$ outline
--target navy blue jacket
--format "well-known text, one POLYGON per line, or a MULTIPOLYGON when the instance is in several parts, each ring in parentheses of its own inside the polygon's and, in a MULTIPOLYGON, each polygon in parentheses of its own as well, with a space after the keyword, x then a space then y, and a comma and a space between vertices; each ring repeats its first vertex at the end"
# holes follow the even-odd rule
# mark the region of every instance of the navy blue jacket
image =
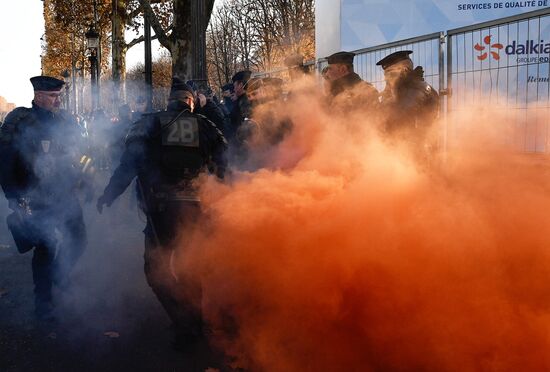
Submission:
POLYGON ((225 152, 227 144, 222 133, 217 129, 216 125, 203 116, 191 113, 187 105, 178 101, 173 101, 165 111, 147 115, 132 125, 126 140, 126 146, 119 165, 115 170, 104 192, 104 200, 109 205, 122 194, 136 176, 142 184, 149 186, 158 190, 178 187, 184 182, 190 181, 207 168, 213 170, 222 179, 226 166, 225 152), (196 143, 192 146, 182 142, 181 146, 176 141, 184 134, 177 131, 177 127, 170 127, 177 119, 197 123, 196 143), (176 139, 175 143, 165 142, 172 137, 176 139))
POLYGON ((64 203, 68 200, 76 200, 74 190, 81 186, 82 176, 80 162, 87 149, 86 139, 81 128, 73 117, 64 111, 55 114, 33 104, 32 108, 19 107, 12 111, 6 118, 0 129, 0 184, 8 201, 17 200, 21 198, 29 198, 34 205, 46 206, 64 203))

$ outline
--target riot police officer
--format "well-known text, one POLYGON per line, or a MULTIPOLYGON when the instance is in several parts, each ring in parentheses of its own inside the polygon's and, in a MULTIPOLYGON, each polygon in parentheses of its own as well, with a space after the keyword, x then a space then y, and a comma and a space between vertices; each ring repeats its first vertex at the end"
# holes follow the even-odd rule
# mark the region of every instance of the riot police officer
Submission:
POLYGON ((193 113, 196 98, 193 89, 178 78, 173 78, 168 107, 166 111, 146 115, 139 121, 134 123, 127 136, 125 149, 120 164, 114 172, 102 195, 97 202, 97 210, 101 213, 104 205, 110 206, 117 197, 122 194, 136 176, 144 211, 148 218, 145 230, 145 273, 149 284, 171 319, 176 329, 176 342, 185 342, 200 336, 202 329, 202 321, 200 311, 188 301, 181 298, 181 293, 196 293, 200 291, 175 277, 170 263, 177 241, 186 238, 179 233, 200 218, 201 210, 196 188, 193 182, 197 176, 208 169, 214 172, 219 178, 223 178, 226 165, 224 153, 227 145, 224 137, 214 124, 205 117, 193 113))
POLYGON ((250 115, 250 104, 246 92, 248 87, 248 83, 251 77, 251 71, 238 71, 232 78, 234 92, 236 99, 234 102, 233 109, 230 114, 230 125, 227 129, 227 140, 232 144, 236 134, 244 119, 250 115))
POLYGON ((384 90, 381 94, 381 106, 385 119, 384 130, 390 134, 397 134, 412 142, 423 145, 428 131, 437 117, 439 109, 439 96, 434 88, 424 81, 424 73, 423 68, 419 66, 415 68, 409 56, 413 51, 405 50, 391 53, 376 63, 383 68, 386 85, 384 90))
MULTIPOLYGON (((82 254, 86 244, 86 232, 80 202, 76 195, 75 190, 83 187, 86 180, 83 173, 91 170, 90 159, 85 156, 86 143, 76 119, 61 109, 63 81, 47 76, 38 76, 30 79, 34 89, 34 98, 32 108, 18 107, 8 115, 0 130, 0 156, 2 160, 0 167, 0 183, 13 213, 8 216, 8 225, 18 249, 22 253, 34 249, 32 265, 35 299, 35 311, 37 316, 42 319, 52 319, 52 283, 62 288, 67 288, 69 271, 82 254)), ((91 190, 91 184, 87 182, 88 190, 91 190)))
POLYGON ((235 138, 239 151, 234 154, 234 166, 239 169, 249 171, 255 171, 261 168, 272 166, 279 144, 292 132, 293 124, 286 109, 286 103, 283 99, 282 87, 283 81, 278 78, 267 77, 265 78, 251 78, 248 83, 247 94, 250 105, 250 112, 238 129, 235 138))
POLYGON ((359 109, 365 110, 365 112, 374 112, 378 105, 378 92, 374 86, 369 83, 362 80, 358 74, 354 72, 354 67, 353 62, 355 54, 351 52, 343 52, 335 53, 327 57, 328 67, 325 73, 325 77, 329 82, 330 86, 329 91, 329 102, 331 109, 335 109, 341 113, 346 113, 359 109))

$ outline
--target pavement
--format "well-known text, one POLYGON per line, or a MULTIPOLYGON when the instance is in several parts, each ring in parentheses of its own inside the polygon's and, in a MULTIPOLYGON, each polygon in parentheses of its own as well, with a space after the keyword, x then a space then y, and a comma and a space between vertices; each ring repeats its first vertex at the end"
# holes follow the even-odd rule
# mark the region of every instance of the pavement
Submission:
MULTIPOLYGON (((138 212, 135 201, 134 189, 132 184, 117 201, 100 216, 95 209, 95 202, 83 206, 89 243, 86 251, 74 269, 71 288, 64 292, 54 291, 56 321, 39 321, 34 318, 34 302, 31 266, 32 252, 21 255, 17 251, 5 223, 5 218, 9 212, 6 199, 0 196, 0 372, 31 371, 186 371, 225 370, 221 364, 222 356, 209 348, 208 340, 202 340, 192 347, 182 352, 173 349, 170 322, 147 283, 143 271, 143 229, 146 221, 138 212)), ((109 175, 103 174, 100 178, 101 191, 109 175)))

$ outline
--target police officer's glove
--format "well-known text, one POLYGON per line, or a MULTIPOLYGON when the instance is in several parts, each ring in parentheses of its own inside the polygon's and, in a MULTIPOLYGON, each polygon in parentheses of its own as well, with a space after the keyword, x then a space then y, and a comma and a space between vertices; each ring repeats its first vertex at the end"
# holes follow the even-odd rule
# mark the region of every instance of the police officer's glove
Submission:
POLYGON ((108 207, 112 204, 107 202, 105 195, 103 195, 98 198, 96 205, 97 211, 98 209, 99 214, 102 214, 103 210, 103 208, 106 204, 108 207))

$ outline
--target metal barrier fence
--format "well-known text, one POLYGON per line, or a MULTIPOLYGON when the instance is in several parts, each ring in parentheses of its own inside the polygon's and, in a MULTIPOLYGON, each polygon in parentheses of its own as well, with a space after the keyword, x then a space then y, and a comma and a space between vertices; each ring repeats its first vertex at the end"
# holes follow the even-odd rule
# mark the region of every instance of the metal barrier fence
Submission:
MULTIPOLYGON (((513 133, 507 141, 523 152, 550 154, 550 7, 518 15, 442 32, 435 33, 354 51, 356 55, 354 62, 355 71, 365 80, 373 84, 381 92, 384 88, 383 70, 375 63, 390 53, 401 50, 413 50, 411 57, 416 66, 423 66, 425 73, 425 80, 440 92, 442 114, 456 113, 481 103, 505 110, 514 128, 502 128, 513 133)), ((442 134, 445 147, 453 145, 467 125, 477 124, 453 121, 453 115, 447 115, 448 119, 442 134)), ((315 63, 319 72, 328 64, 324 58, 315 63)), ((280 76, 284 69, 274 73, 280 76)), ((263 76, 274 76, 272 72, 263 76)))
MULTIPOLYGON (((267 77, 271 77, 285 79, 289 79, 288 68, 284 67, 285 68, 280 68, 273 70, 265 72, 257 72, 252 75, 255 77, 262 78, 267 77)), ((304 62, 304 66, 311 70, 315 65, 315 60, 310 60, 312 61, 308 61, 304 62)))
MULTIPOLYGON (((427 82, 439 91, 443 86, 444 72, 442 69, 444 65, 444 50, 442 44, 444 37, 444 33, 433 33, 427 35, 367 48, 355 51, 354 67, 357 74, 363 79, 371 83, 381 92, 385 86, 383 71, 381 67, 376 65, 377 62, 386 56, 394 52, 402 50, 412 50, 411 58, 416 66, 422 66, 424 69, 424 77, 427 82)), ((322 59, 318 61, 318 69, 321 71, 327 64, 326 59, 322 59)))
MULTIPOLYGON (((458 112, 481 102, 493 108, 505 110, 513 128, 501 128, 512 135, 507 141, 522 152, 549 153, 550 104, 550 9, 543 9, 520 15, 447 31, 447 89, 450 93, 447 103, 448 112, 458 112)), ((461 135, 464 123, 459 124, 455 121, 448 120, 448 137, 450 146, 461 135)))

